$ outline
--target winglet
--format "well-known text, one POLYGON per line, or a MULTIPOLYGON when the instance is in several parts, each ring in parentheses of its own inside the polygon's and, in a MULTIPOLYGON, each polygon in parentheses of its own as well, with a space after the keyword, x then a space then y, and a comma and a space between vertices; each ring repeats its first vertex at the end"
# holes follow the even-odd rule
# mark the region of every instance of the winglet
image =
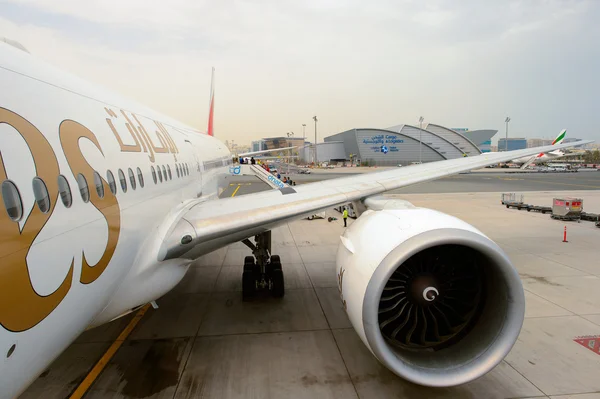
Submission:
POLYGON ((214 86, 215 88, 214 75, 215 69, 213 66, 212 70, 211 79, 211 84, 209 108, 209 112, 208 125, 207 134, 210 136, 214 136, 213 124, 214 106, 214 86))

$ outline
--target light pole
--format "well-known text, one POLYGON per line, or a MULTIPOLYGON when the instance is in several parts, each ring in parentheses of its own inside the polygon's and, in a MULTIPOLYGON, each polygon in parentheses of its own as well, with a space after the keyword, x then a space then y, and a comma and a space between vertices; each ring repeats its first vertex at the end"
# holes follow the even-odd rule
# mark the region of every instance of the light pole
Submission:
POLYGON ((302 124, 303 130, 303 144, 302 148, 303 156, 303 161, 305 161, 307 160, 305 156, 306 155, 305 152, 306 148, 305 147, 305 130, 306 124, 302 124))
POLYGON ((314 116, 313 119, 315 123, 315 140, 314 155, 314 159, 315 167, 316 167, 318 163, 317 150, 317 123, 318 121, 317 116, 314 116))
POLYGON ((422 129, 422 123, 424 120, 424 119, 421 115, 419 118, 419 163, 422 163, 422 141, 421 137, 422 129))
POLYGON ((511 120, 510 117, 507 116, 505 120, 506 124, 505 144, 505 151, 508 151, 508 124, 510 121, 511 120))
MULTIPOLYGON (((289 166, 291 161, 291 157, 292 153, 290 148, 289 151, 289 155, 287 165, 287 173, 289 176, 289 166)), ((292 132, 288 132, 290 133, 287 133, 288 138, 292 138, 294 137, 294 133, 292 132)), ((288 140, 288 147, 290 146, 290 142, 288 140)))

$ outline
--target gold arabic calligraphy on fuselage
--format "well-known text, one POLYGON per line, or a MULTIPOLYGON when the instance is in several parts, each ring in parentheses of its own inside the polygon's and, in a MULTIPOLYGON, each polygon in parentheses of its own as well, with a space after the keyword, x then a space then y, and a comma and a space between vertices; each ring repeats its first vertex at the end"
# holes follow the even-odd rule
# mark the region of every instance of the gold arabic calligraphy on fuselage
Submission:
MULTIPOLYGON (((19 133, 28 147, 34 164, 36 175, 45 182, 49 195, 51 206, 49 212, 43 213, 35 205, 25 219, 22 229, 16 221, 10 219, 6 211, 0 211, 0 304, 0 325, 13 332, 25 331, 36 325, 54 311, 70 291, 74 274, 75 258, 72 259, 70 268, 62 283, 53 293, 44 296, 37 293, 33 287, 27 263, 27 256, 36 238, 51 217, 59 200, 58 177, 61 173, 56 155, 51 145, 43 134, 32 124, 21 116, 7 109, 0 108, 0 124, 7 124, 19 133)), ((90 190, 89 206, 95 207, 103 216, 107 224, 109 234, 105 249, 99 261, 94 265, 89 265, 84 251, 82 252, 80 284, 90 284, 99 278, 106 269, 114 255, 121 231, 121 210, 116 196, 110 195, 107 182, 102 178, 105 195, 101 199, 95 190, 90 190)), ((155 154, 172 154, 176 162, 179 151, 174 141, 162 123, 153 121, 157 128, 155 132, 161 146, 156 146, 136 115, 119 110, 134 144, 125 144, 112 121, 120 117, 108 107, 104 109, 110 117, 105 120, 120 146, 122 153, 139 152, 148 153, 150 162, 155 162, 155 154)), ((96 135, 86 127, 72 120, 65 120, 60 123, 59 132, 61 146, 74 180, 80 172, 89 181, 94 181, 94 170, 85 159, 80 148, 80 140, 87 140, 93 143, 103 156, 106 156, 96 135)), ((9 179, 0 150, 0 182, 9 179)), ((5 203, 0 189, 0 204, 5 203)))
POLYGON ((113 133, 119 144, 122 152, 143 152, 148 153, 150 162, 155 163, 155 153, 172 153, 176 162, 179 151, 174 141, 162 123, 157 121, 153 121, 158 130, 154 131, 161 146, 156 146, 145 128, 134 113, 130 115, 136 123, 132 123, 132 120, 125 111, 120 110, 120 114, 124 118, 126 127, 135 144, 125 144, 121 136, 115 127, 113 120, 117 120, 120 116, 109 108, 105 108, 106 113, 111 117, 105 120, 113 133))

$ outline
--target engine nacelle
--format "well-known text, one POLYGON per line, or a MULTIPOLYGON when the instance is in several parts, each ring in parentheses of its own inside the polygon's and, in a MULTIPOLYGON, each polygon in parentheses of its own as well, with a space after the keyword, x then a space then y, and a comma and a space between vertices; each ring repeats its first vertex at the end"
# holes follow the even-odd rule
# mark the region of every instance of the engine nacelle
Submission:
POLYGON ((430 209, 416 208, 405 202, 387 201, 377 210, 366 210, 342 235, 337 254, 337 270, 340 293, 344 307, 358 335, 378 360, 400 377, 421 385, 443 387, 466 383, 483 375, 500 363, 514 345, 523 323, 525 307, 524 293, 518 273, 500 247, 472 226, 456 218, 430 209))

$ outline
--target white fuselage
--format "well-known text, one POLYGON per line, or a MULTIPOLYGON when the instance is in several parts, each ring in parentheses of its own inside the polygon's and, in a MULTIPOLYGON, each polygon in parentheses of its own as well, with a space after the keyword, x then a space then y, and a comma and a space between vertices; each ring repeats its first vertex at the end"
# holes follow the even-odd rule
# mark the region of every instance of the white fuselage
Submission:
POLYGON ((0 160, 4 170, 2 180, 12 182, 18 190, 22 207, 22 217, 15 221, 10 218, 4 204, 9 193, 2 190, 4 202, 0 202, 0 231, 2 235, 0 248, 0 398, 14 398, 86 328, 107 322, 165 294, 181 280, 188 267, 188 260, 157 261, 157 253, 173 222, 192 200, 217 198, 220 184, 228 172, 231 156, 223 143, 147 108, 57 70, 22 51, 0 43, 0 160), (32 182, 36 176, 41 178, 49 194, 50 206, 45 214, 35 200, 32 182), (61 201, 67 193, 56 184, 60 174, 65 177, 70 189, 72 204, 68 207, 61 201), (89 190, 89 202, 82 199, 77 178, 81 172, 89 190), (116 196, 111 193, 107 172, 112 172, 116 181, 116 196), (94 171, 102 178, 103 197, 97 192, 94 171), (127 187, 125 193, 119 180, 119 170, 123 171, 127 187), (152 171, 160 167, 162 182, 157 173, 155 183, 152 171), (135 176, 135 190, 129 175, 130 168, 135 176), (138 175, 138 167, 143 177, 143 187, 138 175))
POLYGON ((528 157, 524 157, 517 159, 513 160, 512 163, 521 164, 529 163, 534 164, 545 162, 565 155, 562 151, 553 151, 552 152, 544 153, 528 157))

